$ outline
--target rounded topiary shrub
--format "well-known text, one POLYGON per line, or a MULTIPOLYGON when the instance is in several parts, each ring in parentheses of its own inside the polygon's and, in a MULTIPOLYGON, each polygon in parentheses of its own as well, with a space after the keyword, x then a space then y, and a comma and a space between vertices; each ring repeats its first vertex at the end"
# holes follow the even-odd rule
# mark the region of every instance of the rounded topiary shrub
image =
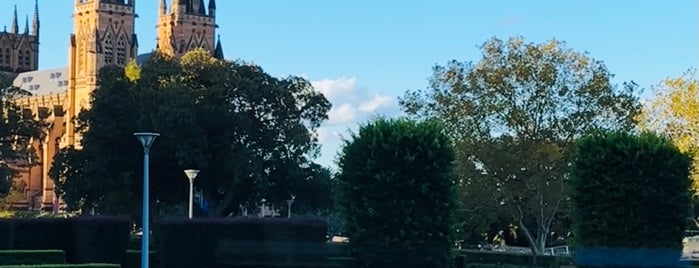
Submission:
POLYGON ((434 122, 416 122, 404 119, 390 120, 381 118, 360 127, 344 144, 339 160, 339 173, 337 177, 338 207, 345 221, 351 249, 367 267, 450 267, 451 257, 452 212, 455 206, 455 185, 452 174, 454 152, 449 138, 443 134, 441 126, 434 122))
POLYGON ((571 176, 571 197, 573 205, 572 217, 576 246, 576 263, 581 266, 608 267, 668 267, 677 265, 681 254, 685 223, 690 211, 690 175, 691 156, 682 153, 669 139, 649 133, 637 135, 621 132, 595 134, 578 140, 571 176))

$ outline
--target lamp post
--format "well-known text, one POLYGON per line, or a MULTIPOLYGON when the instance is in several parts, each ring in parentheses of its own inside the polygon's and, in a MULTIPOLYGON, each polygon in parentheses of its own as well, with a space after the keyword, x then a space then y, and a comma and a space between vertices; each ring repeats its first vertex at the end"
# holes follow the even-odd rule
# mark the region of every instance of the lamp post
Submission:
POLYGON ((189 219, 193 219, 193 184, 194 180, 198 174, 200 170, 188 169, 184 171, 190 182, 189 195, 189 211, 188 215, 189 219))
POLYGON ((292 217, 291 216, 291 205, 294 203, 295 197, 294 195, 291 195, 291 199, 286 200, 286 202, 288 206, 288 218, 292 217))
POLYGON ((141 143, 144 150, 144 154, 143 183, 143 193, 142 236, 142 263, 141 268, 149 268, 149 154, 150 148, 154 141, 159 135, 158 133, 143 132, 135 133, 134 134, 141 143))

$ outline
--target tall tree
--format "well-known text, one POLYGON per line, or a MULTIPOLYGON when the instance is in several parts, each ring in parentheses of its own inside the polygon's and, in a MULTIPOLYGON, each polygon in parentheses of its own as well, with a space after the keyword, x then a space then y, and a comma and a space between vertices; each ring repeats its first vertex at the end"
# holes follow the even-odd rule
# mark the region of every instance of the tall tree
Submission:
POLYGON ((668 78, 652 89, 656 96, 647 103, 639 117, 639 128, 643 130, 652 130, 670 136, 677 147, 683 152, 689 152, 693 153, 693 160, 691 176, 692 178, 692 189, 696 192, 699 188, 699 154, 697 154, 697 146, 699 143, 699 81, 696 75, 696 70, 689 70, 680 76, 675 78, 668 78))
POLYGON ((19 88, 13 86, 11 76, 0 72, 0 111, 3 111, 0 115, 0 198, 6 197, 10 192, 18 174, 17 168, 24 167, 37 163, 37 158, 36 153, 31 145, 33 141, 42 137, 43 129, 45 125, 32 114, 30 110, 26 110, 21 107, 15 102, 17 98, 27 97, 32 94, 19 88))
POLYGON ((436 118, 443 121, 447 130, 457 141, 457 168, 464 193, 464 210, 474 213, 493 213, 504 210, 520 228, 535 254, 541 254, 546 244, 554 218, 566 201, 565 181, 571 145, 574 140, 584 134, 597 129, 633 129, 634 119, 640 109, 635 93, 636 85, 630 82, 619 89, 610 82, 611 75, 603 63, 566 47, 556 39, 542 44, 526 43, 520 36, 505 41, 495 38, 488 40, 481 48, 484 57, 475 63, 452 61, 445 66, 434 66, 429 89, 409 91, 399 101, 406 113, 417 118, 436 118), (485 188, 489 194, 482 194, 485 188))
POLYGON ((92 94, 92 109, 80 113, 79 119, 83 150, 73 152, 83 156, 63 156, 69 161, 81 163, 74 167, 55 161, 51 176, 63 182, 63 194, 74 195, 73 209, 97 206, 99 212, 136 212, 140 203, 141 177, 140 148, 133 136, 133 132, 149 130, 161 133, 151 150, 151 195, 157 204, 180 204, 186 201, 188 182, 183 173, 183 169, 194 168, 202 170, 195 181, 195 187, 203 190, 204 196, 212 207, 211 214, 222 215, 237 213, 240 205, 252 208, 258 200, 265 198, 280 208, 294 191, 298 181, 307 182, 320 170, 311 161, 317 153, 318 145, 315 131, 326 117, 330 104, 321 93, 314 90, 308 81, 297 77, 278 79, 267 74, 258 66, 217 60, 201 49, 185 54, 180 61, 156 54, 141 67, 129 66, 127 74, 123 68, 105 67, 100 72, 100 87, 92 94), (70 186, 71 176, 84 181, 79 183, 87 186, 70 186), (70 168, 83 168, 80 172, 70 168))

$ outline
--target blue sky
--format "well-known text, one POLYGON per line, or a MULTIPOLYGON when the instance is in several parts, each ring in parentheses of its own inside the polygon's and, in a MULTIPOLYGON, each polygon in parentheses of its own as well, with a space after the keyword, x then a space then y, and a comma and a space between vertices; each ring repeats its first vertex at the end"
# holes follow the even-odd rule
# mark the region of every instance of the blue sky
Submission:
MULTIPOLYGON (((324 148, 319 163, 331 166, 340 143, 338 135, 346 135, 348 129, 356 129, 357 124, 376 114, 395 115, 399 113, 395 98, 410 89, 425 88, 433 66, 454 59, 462 61, 477 61, 480 57, 479 45, 494 36, 503 39, 519 35, 529 42, 540 43, 554 38, 566 42, 567 47, 589 54, 593 58, 604 61, 617 83, 633 80, 647 91, 664 78, 681 74, 699 64, 699 0, 648 1, 628 0, 574 0, 568 1, 546 0, 501 0, 479 1, 452 0, 410 1, 329 0, 270 1, 217 0, 217 20, 226 58, 251 61, 261 66, 269 73, 276 76, 301 75, 314 82, 315 87, 325 93, 334 106, 329 119, 318 132, 324 148)), ((73 0, 39 0, 41 17, 40 69, 63 67, 67 63, 68 40, 72 27, 73 0)), ((137 0, 137 31, 141 54, 155 48, 155 27, 159 0, 137 0)), ((25 14, 32 14, 34 0, 0 0, 0 25, 10 25, 13 5, 17 5, 22 27, 25 14)))

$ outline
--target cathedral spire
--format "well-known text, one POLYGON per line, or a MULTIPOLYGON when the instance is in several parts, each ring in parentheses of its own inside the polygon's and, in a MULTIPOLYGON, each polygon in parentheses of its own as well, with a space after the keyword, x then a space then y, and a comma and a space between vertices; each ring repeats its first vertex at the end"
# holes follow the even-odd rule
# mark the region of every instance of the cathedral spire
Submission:
POLYGON ((218 35, 218 39, 213 55, 216 58, 222 60, 224 59, 223 51, 220 39, 220 35, 218 35))
POLYGON ((163 15, 167 14, 167 5, 166 0, 161 0, 160 7, 160 13, 163 15))
POLYGON ((38 0, 35 0, 35 7, 33 21, 32 26, 32 30, 31 35, 36 36, 40 35, 39 34, 39 9, 38 0))
POLYGON ((29 17, 30 16, 26 15, 25 23, 24 34, 27 35, 29 34, 29 17))
POLYGON ((15 4, 14 9, 14 11, 12 24, 11 29, 11 33, 17 34, 19 31, 18 24, 17 11, 17 7, 15 4))
POLYGON ((209 10, 209 16, 214 17, 215 17, 215 13, 216 7, 215 0, 209 0, 208 8, 209 10))
POLYGON ((199 0, 198 8, 198 12, 200 15, 204 15, 205 17, 206 13, 206 8, 204 4, 204 0, 199 0))

